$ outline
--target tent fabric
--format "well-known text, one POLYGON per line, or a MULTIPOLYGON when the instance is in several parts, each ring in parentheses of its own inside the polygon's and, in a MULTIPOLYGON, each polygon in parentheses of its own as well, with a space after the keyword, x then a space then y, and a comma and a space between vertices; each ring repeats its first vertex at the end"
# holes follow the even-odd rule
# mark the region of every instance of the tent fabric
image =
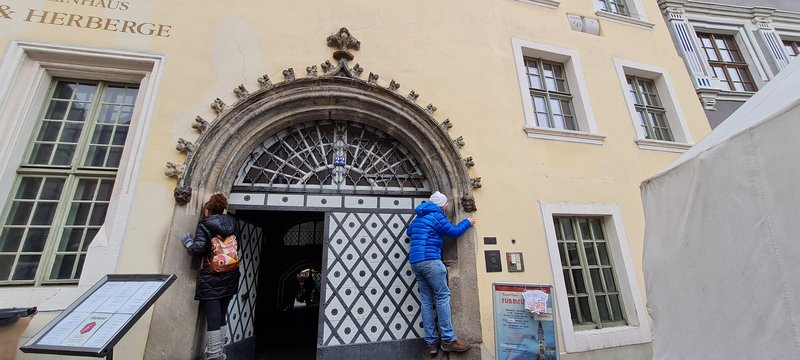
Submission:
POLYGON ((800 253, 800 159, 794 144, 800 136, 800 62, 794 61, 723 123, 663 171, 642 183, 642 199, 645 212, 645 232, 643 262, 648 311, 651 317, 654 359, 800 359, 800 253))

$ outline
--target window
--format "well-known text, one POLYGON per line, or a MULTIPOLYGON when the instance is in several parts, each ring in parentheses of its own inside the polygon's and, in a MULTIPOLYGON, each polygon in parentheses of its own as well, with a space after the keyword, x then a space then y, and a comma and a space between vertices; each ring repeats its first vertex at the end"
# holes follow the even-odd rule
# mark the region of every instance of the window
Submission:
MULTIPOLYGON (((651 342, 649 324, 621 216, 620 207, 616 204, 552 202, 540 202, 541 209, 554 285, 554 300, 557 304, 559 326, 567 353, 571 353, 651 342)), ((635 249, 642 244, 632 244, 635 249)))
POLYGON ((75 281, 80 277, 88 246, 104 222, 138 92, 137 86, 97 82, 76 81, 60 79, 54 81, 44 106, 26 158, 18 168, 15 190, 6 205, 5 217, 0 234, 0 283, 19 283, 75 281))
POLYGON ((512 38, 512 45, 519 84, 524 116, 524 131, 531 138, 601 145, 606 137, 598 133, 584 78, 580 60, 576 51, 512 38))
POLYGON ((602 218, 592 217, 553 217, 554 225, 561 262, 572 322, 576 329, 591 329, 627 325, 624 317, 611 255, 602 223, 602 218))
POLYGON ((747 64, 738 48, 733 35, 728 35, 705 33, 698 32, 697 34, 708 60, 709 65, 717 78, 721 81, 724 90, 733 91, 756 91, 757 89, 749 72, 747 64))
POLYGON ((635 76, 626 76, 629 91, 634 100, 636 111, 640 125, 646 134, 645 138, 666 141, 672 141, 674 140, 665 116, 666 112, 658 96, 655 84, 652 80, 640 78, 635 76))
POLYGON ((578 130, 572 105, 572 96, 570 95, 563 65, 558 63, 546 61, 541 59, 525 58, 526 70, 537 126, 551 128, 571 130, 578 130))
POLYGON ((797 58, 800 53, 800 41, 792 41, 786 40, 784 41, 783 42, 784 46, 787 52, 791 58, 797 58))
POLYGON ((651 65, 615 58, 614 62, 621 87, 621 92, 624 96, 636 135, 636 143, 640 149, 683 153, 691 146, 692 140, 676 91, 665 69, 651 65))
POLYGON ((627 5, 625 0, 598 0, 600 6, 602 10, 608 12, 624 16, 630 16, 630 12, 627 5))

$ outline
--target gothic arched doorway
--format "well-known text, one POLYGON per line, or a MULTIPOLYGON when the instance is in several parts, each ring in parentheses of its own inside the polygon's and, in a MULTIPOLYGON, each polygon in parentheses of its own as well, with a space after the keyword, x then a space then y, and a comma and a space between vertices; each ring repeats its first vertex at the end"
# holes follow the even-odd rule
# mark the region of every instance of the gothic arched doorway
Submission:
MULTIPOLYGON (((274 85, 266 76, 259 79, 260 89, 252 93, 237 87, 238 101, 230 108, 218 99, 212 106, 219 114, 211 125, 199 119, 196 128, 203 131, 197 143, 183 147, 190 153, 178 183, 171 236, 194 226, 203 200, 216 191, 231 193, 231 205, 238 213, 248 211, 314 212, 323 214, 325 225, 325 248, 322 252, 318 358, 357 358, 371 355, 395 358, 406 342, 414 342, 415 323, 411 273, 403 271, 403 230, 412 217, 412 209, 434 188, 458 200, 453 216, 462 217, 474 209, 467 167, 458 150, 460 142, 449 137, 449 120, 439 124, 432 116, 435 107, 422 108, 415 103, 417 95, 413 91, 406 97, 398 94, 395 81, 385 88, 377 84, 378 75, 370 74, 368 81, 358 78, 363 68, 347 66, 353 56, 343 49, 334 53, 339 65, 322 64, 327 73, 317 77, 316 67, 308 67, 309 77, 295 79, 293 69, 284 70, 285 81, 274 85), (318 152, 312 143, 327 144, 318 152), (394 306, 384 311, 384 301, 394 306), (366 263, 378 260, 371 268, 366 263)), ((197 340, 191 344, 163 329, 196 327, 196 309, 186 302, 194 283, 174 284, 166 300, 156 305, 145 357, 193 346, 197 354, 203 345, 197 340)), ((450 279, 452 286, 473 290, 477 282, 474 233, 468 232, 455 247, 445 251, 446 262, 458 276, 450 279)), ((454 325, 462 330, 461 336, 479 343, 481 331, 477 297, 473 291, 453 293, 454 325)), ((181 248, 167 246, 163 270, 187 278, 193 277, 181 248)), ((421 352, 424 348, 420 342, 407 347, 421 352)), ((247 303, 249 292, 242 289, 241 303, 247 303)))

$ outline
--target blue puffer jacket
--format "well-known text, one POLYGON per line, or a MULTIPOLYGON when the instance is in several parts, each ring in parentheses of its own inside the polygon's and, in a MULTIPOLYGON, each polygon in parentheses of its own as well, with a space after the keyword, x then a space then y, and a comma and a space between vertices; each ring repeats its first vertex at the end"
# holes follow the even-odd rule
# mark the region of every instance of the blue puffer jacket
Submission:
POLYGON ((427 260, 432 260, 441 259, 441 251, 443 243, 443 236, 451 238, 457 238, 469 229, 471 225, 469 220, 465 219, 457 225, 452 225, 446 217, 441 208, 431 202, 424 202, 418 206, 415 210, 417 216, 408 227, 406 233, 411 239, 409 262, 413 264, 427 260))

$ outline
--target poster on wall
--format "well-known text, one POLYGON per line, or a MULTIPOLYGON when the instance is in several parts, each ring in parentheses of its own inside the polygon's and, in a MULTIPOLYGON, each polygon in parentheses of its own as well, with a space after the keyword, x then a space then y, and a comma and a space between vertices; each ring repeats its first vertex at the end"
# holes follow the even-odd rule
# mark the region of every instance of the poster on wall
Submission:
POLYGON ((557 360, 559 354, 557 343, 555 320, 553 309, 552 286, 540 284, 493 283, 494 322, 496 351, 496 360, 557 360))

